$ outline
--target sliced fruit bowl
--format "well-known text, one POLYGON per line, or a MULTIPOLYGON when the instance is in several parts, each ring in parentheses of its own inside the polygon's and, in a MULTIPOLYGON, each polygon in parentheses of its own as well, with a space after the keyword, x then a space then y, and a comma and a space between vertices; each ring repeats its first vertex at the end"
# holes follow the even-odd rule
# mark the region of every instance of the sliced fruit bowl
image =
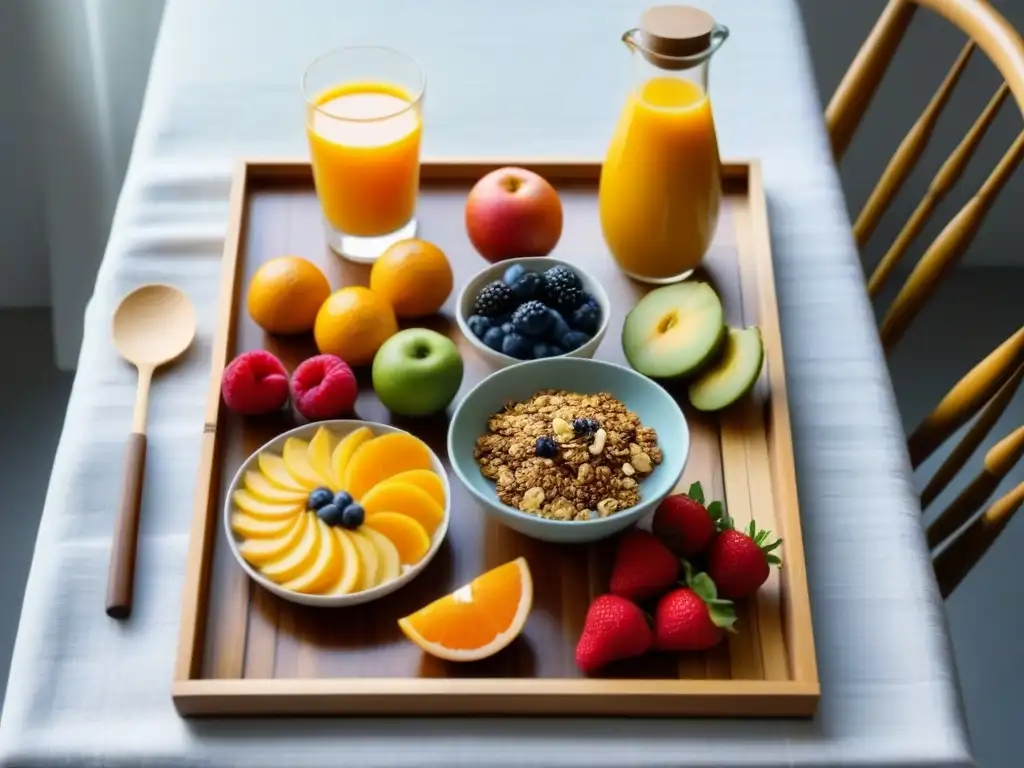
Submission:
POLYGON ((333 420, 304 425, 276 437, 256 451, 240 466, 227 491, 224 508, 224 525, 231 551, 245 572, 268 591, 291 602, 320 607, 342 607, 365 603, 392 593, 416 577, 434 557, 448 531, 451 489, 440 459, 426 444, 407 432, 383 424, 354 420, 333 420))

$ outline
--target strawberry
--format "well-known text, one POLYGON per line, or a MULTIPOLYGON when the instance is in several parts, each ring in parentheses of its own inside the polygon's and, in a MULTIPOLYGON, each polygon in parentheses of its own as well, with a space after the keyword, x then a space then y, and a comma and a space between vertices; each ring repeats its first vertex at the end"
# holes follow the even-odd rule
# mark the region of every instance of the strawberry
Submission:
POLYGON ((587 673, 593 672, 612 661, 640 655, 650 649, 652 642, 652 633, 645 614, 632 602, 616 595, 607 594, 598 597, 591 603, 586 616, 583 630, 576 649, 576 663, 581 670, 587 673))
POLYGON ((663 596, 658 603, 655 614, 654 647, 659 650, 672 651, 704 651, 716 645, 723 639, 725 631, 734 631, 733 626, 736 619, 733 605, 730 601, 718 599, 714 582, 704 572, 693 576, 688 573, 688 586, 676 589, 663 596))
POLYGON ((727 528, 720 533, 712 543, 707 556, 708 573, 717 586, 720 594, 730 599, 739 599, 753 594, 768 578, 771 565, 782 566, 782 561, 772 552, 783 543, 780 539, 767 544, 770 532, 758 529, 752 519, 747 532, 742 532, 732 529, 730 520, 727 528))
POLYGON ((619 538, 610 584, 610 593, 635 601, 663 593, 677 582, 681 561, 653 534, 641 529, 631 529, 619 538))
POLYGON ((703 552, 718 532, 718 524, 724 514, 721 502, 716 501, 705 508, 703 491, 700 482, 695 482, 691 486, 687 494, 679 494, 667 497, 656 510, 651 529, 671 550, 684 557, 692 557, 703 552))

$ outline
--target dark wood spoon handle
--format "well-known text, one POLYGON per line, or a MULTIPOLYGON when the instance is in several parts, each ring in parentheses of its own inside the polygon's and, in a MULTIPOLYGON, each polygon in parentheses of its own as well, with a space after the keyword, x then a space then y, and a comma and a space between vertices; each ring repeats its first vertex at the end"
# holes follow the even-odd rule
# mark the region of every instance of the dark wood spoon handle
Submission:
POLYGON ((135 565, 147 442, 146 434, 136 432, 131 434, 127 444, 120 509, 117 516, 110 558, 106 604, 106 614, 112 618, 123 619, 130 615, 132 606, 135 565))

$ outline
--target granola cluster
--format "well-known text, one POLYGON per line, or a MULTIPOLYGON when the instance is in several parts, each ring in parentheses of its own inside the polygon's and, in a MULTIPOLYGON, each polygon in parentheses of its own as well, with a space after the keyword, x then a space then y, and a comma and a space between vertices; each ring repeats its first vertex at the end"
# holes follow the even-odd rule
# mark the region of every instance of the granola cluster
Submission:
POLYGON ((663 460, 654 429, 642 425, 638 417, 607 392, 585 395, 561 390, 543 390, 526 400, 510 404, 489 419, 487 432, 476 440, 475 457, 484 476, 495 481, 497 494, 503 503, 545 518, 563 520, 586 520, 609 515, 638 503, 641 498, 640 480, 663 460))

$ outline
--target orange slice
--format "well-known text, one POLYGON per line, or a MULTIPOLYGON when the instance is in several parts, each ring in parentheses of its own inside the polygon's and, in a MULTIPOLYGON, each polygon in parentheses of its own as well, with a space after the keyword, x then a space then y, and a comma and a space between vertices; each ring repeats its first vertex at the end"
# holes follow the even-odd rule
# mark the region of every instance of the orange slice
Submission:
POLYGON ((353 592, 360 591, 363 578, 363 566, 355 544, 355 538, 353 533, 337 527, 332 527, 331 532, 337 538, 340 545, 340 555, 341 561, 339 578, 326 592, 326 594, 335 595, 349 594, 353 592))
POLYGON ((239 551, 243 558, 257 569, 267 563, 278 559, 294 548, 307 531, 310 515, 300 514, 295 520, 291 529, 281 536, 271 539, 249 539, 239 544, 239 551))
POLYGON ((379 584, 379 576, 382 572, 380 568, 380 557, 372 541, 362 530, 344 531, 351 538, 360 561, 362 569, 359 591, 370 589, 379 584))
POLYGON ((384 482, 405 482, 416 486, 427 492, 435 502, 443 508, 445 504, 445 491, 443 482, 439 475, 430 469, 414 469, 398 473, 384 482))
POLYGON ((285 583, 297 577, 306 571, 312 565, 319 555, 321 547, 321 531, 317 523, 319 519, 312 513, 305 513, 303 517, 312 519, 301 537, 294 547, 282 554, 282 556, 263 565, 261 569, 262 573, 273 581, 280 583, 285 583))
POLYGON ((331 459, 335 437, 327 427, 320 427, 309 443, 308 450, 308 462, 314 472, 325 481, 333 492, 339 490, 338 481, 335 475, 331 459))
POLYGON ((504 648, 521 633, 532 605, 533 588, 531 575, 525 559, 521 557, 485 573, 450 594, 399 620, 398 624, 406 636, 427 653, 451 661, 474 661, 493 655, 504 648))
POLYGON ((427 535, 431 536, 444 519, 444 509, 434 501, 427 492, 412 484, 391 479, 376 485, 365 494, 360 502, 369 518, 375 514, 385 512, 398 512, 412 518, 421 524, 426 531, 427 535))
POLYGON ((295 502, 275 503, 265 501, 242 489, 233 492, 232 499, 241 511, 250 516, 269 520, 292 519, 304 509, 304 503, 295 502))
POLYGON ((414 519, 406 515, 394 512, 382 512, 366 517, 365 526, 381 534, 391 541, 397 550, 401 564, 406 565, 412 565, 420 561, 431 547, 431 539, 421 524, 414 519))
POLYGON ((376 585, 381 585, 398 578, 401 574, 401 563, 398 551, 394 544, 386 537, 380 533, 364 525, 358 531, 371 541, 378 556, 378 569, 376 585))
POLYGON ((419 439, 407 433, 390 433, 372 439, 359 446, 348 462, 342 484, 345 490, 358 500, 370 489, 381 481, 399 473, 413 469, 431 469, 431 454, 426 445, 419 439))
MULTIPOLYGON (((346 469, 349 461, 359 447, 373 438, 373 434, 370 428, 364 426, 356 429, 341 440, 333 451, 331 463, 334 475, 340 486, 345 482, 346 469)), ((339 486, 339 491, 344 488, 339 486)))
POLYGON ((333 533, 332 529, 316 516, 314 521, 319 530, 318 549, 315 558, 309 567, 298 575, 282 584, 285 589, 302 593, 318 593, 338 583, 342 569, 342 558, 340 541, 333 533))
POLYGON ((242 512, 233 512, 230 522, 232 531, 243 538, 276 538, 285 534, 293 528, 296 521, 291 516, 278 519, 264 519, 248 515, 242 512))
POLYGON ((302 492, 306 490, 291 474, 282 457, 274 454, 264 452, 259 454, 257 460, 260 470, 270 483, 282 489, 295 492, 302 492))
POLYGON ((273 484, 263 475, 255 471, 247 471, 244 476, 243 483, 246 489, 253 495, 267 502, 275 504, 305 502, 308 493, 303 490, 287 490, 273 484))

